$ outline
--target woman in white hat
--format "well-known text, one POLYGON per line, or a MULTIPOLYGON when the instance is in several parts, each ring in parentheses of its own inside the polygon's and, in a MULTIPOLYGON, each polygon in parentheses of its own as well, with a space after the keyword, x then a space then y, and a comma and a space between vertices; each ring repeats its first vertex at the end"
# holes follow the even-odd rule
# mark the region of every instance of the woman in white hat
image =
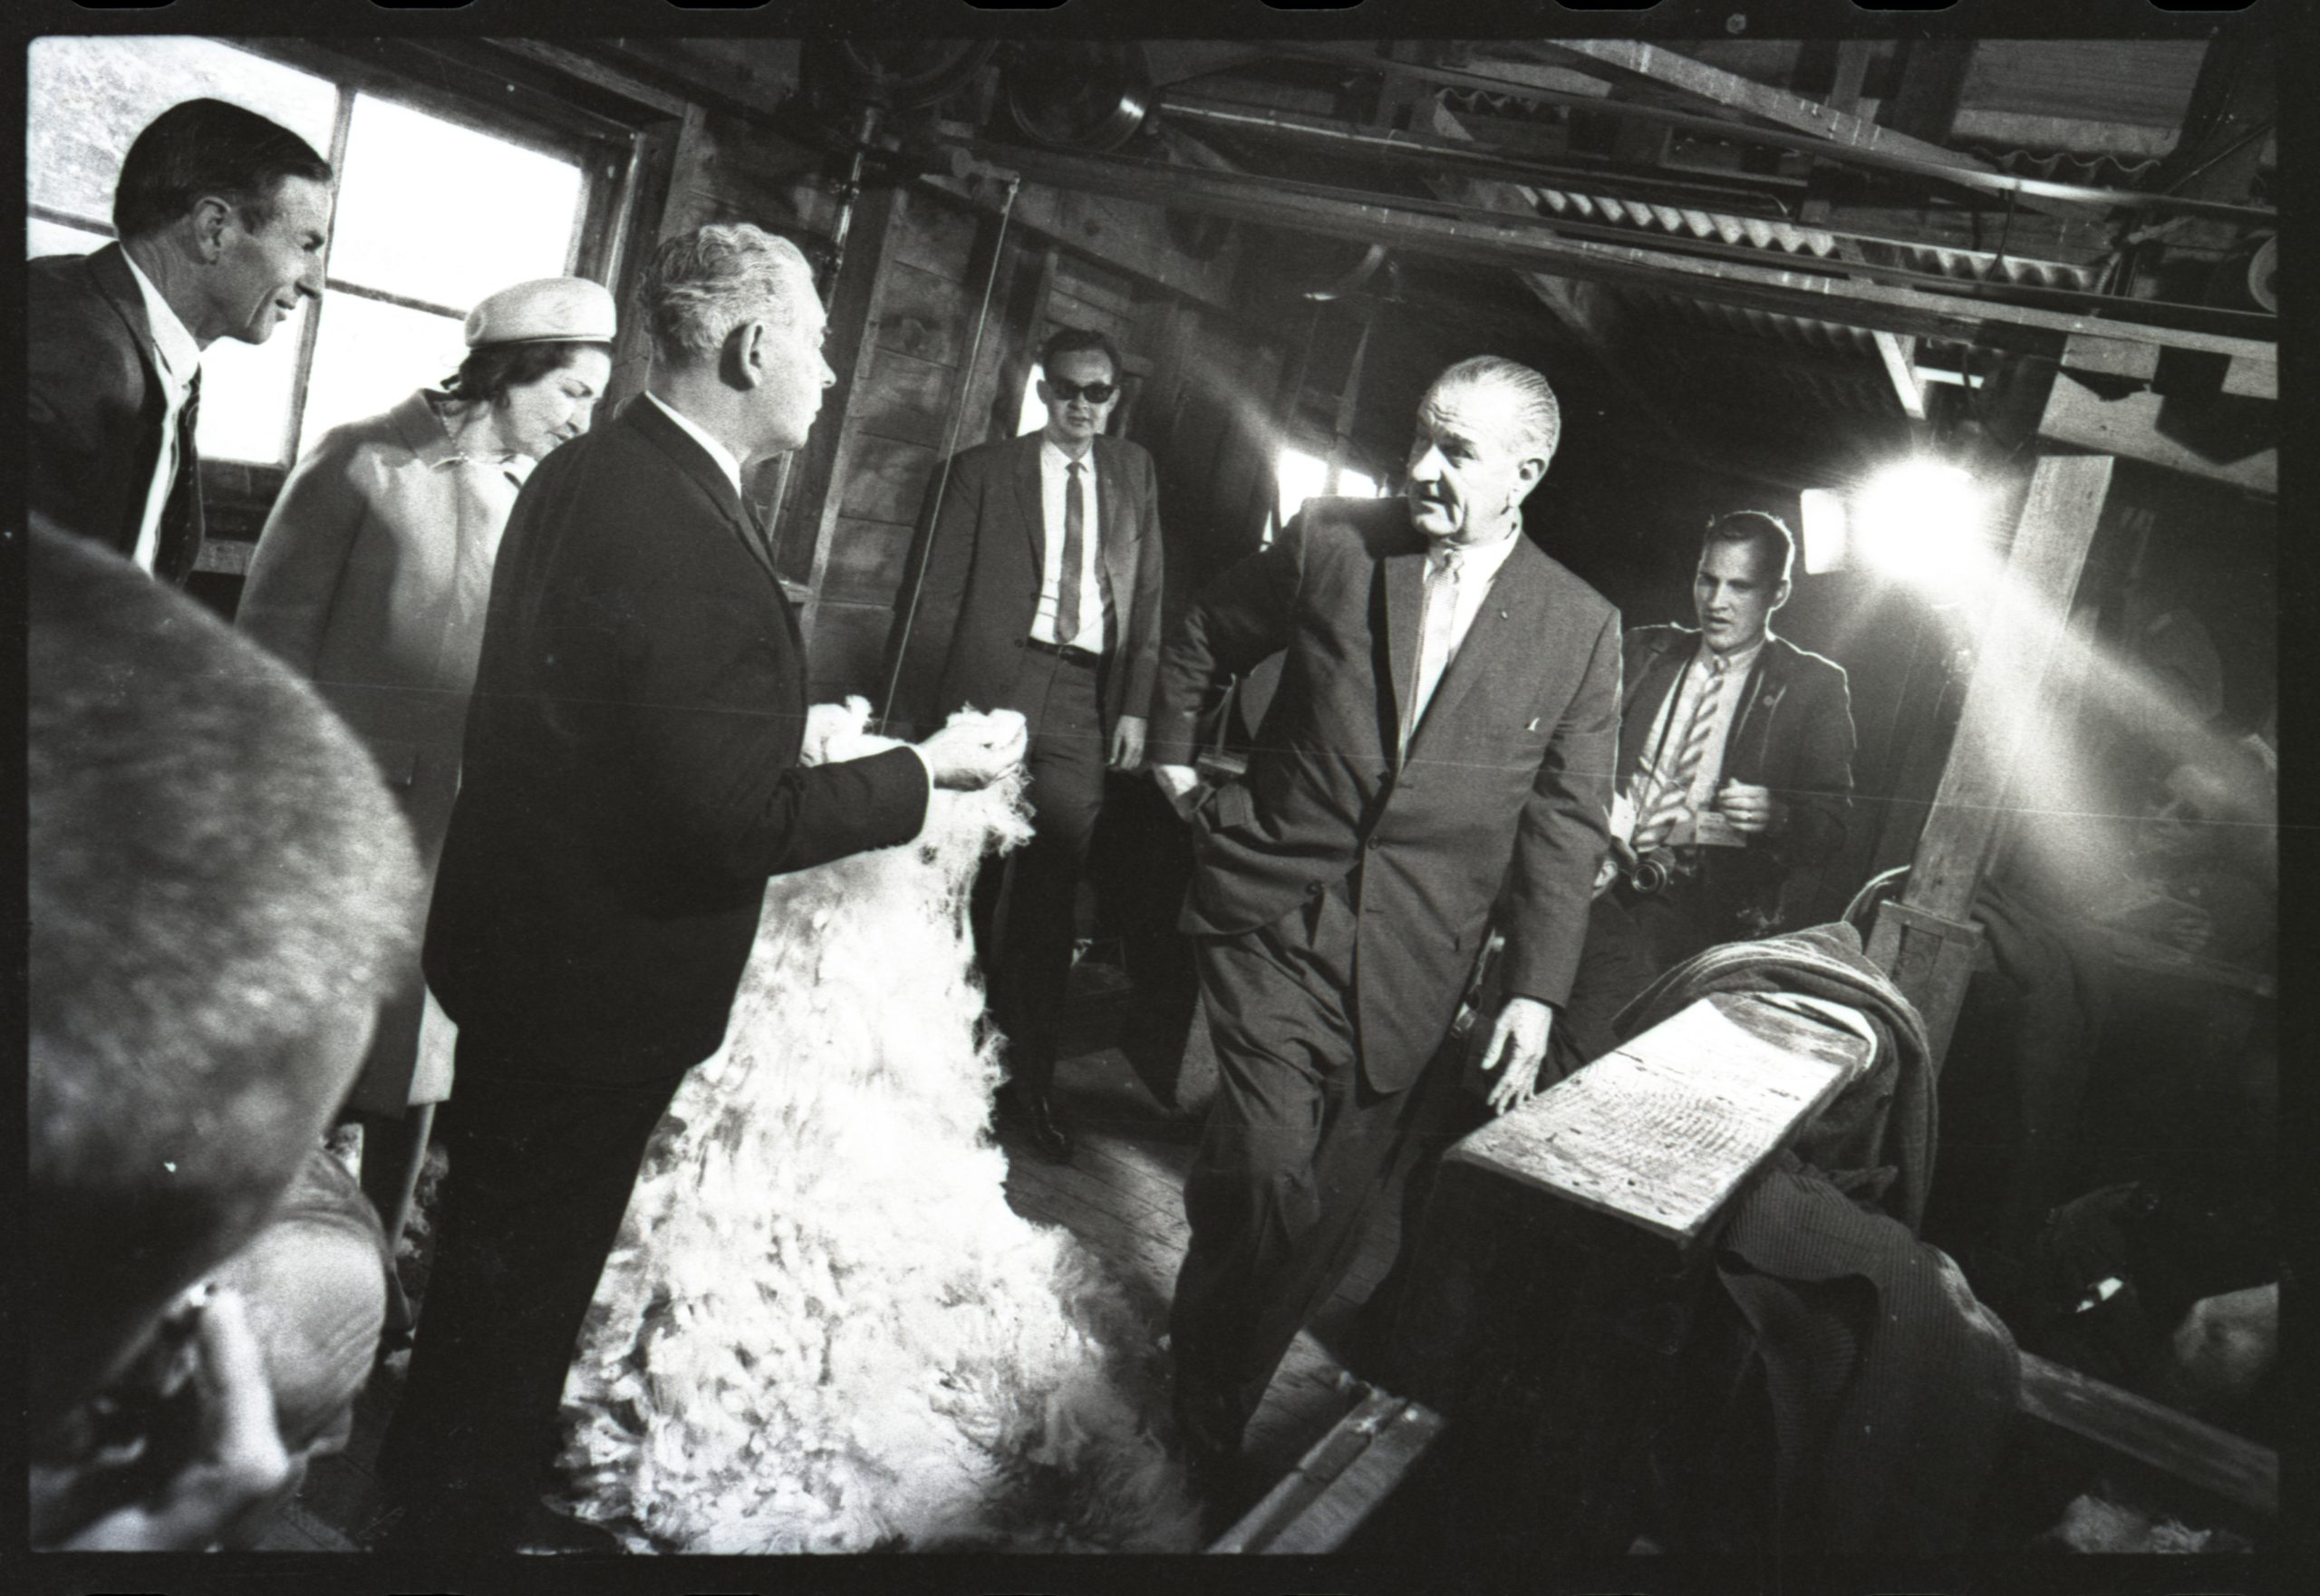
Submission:
MULTIPOLYGON (((441 390, 420 389, 382 414, 332 429, 291 470, 257 542, 237 617, 238 626, 307 676, 369 745, 410 817, 430 881, 449 821, 498 546, 521 483, 538 459, 586 430, 609 378, 616 305, 601 285, 561 276, 527 282, 497 292, 474 307, 464 325, 468 356, 441 390)), ((414 959, 405 993, 382 1010, 372 1052, 348 1108, 365 1127, 364 1186, 380 1209, 392 1246, 406 1216, 436 1104, 450 1095, 454 1026, 426 994, 414 959)))

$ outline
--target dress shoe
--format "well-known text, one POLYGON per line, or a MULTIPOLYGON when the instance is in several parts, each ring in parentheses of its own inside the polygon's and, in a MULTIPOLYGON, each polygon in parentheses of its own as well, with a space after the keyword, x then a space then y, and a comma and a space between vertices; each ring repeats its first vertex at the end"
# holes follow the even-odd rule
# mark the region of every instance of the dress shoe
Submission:
POLYGON ((1049 1098, 1044 1091, 1023 1091, 1010 1083, 1000 1086, 995 1097, 1000 1117, 1020 1131, 1034 1153, 1050 1163, 1069 1164, 1074 1154, 1071 1140, 1055 1117, 1049 1098))
POLYGON ((1177 1433, 1188 1483, 1200 1504, 1200 1533, 1204 1548, 1216 1541, 1236 1523, 1251 1504, 1252 1495, 1246 1475, 1246 1460, 1238 1436, 1228 1438, 1204 1428, 1179 1409, 1177 1433))

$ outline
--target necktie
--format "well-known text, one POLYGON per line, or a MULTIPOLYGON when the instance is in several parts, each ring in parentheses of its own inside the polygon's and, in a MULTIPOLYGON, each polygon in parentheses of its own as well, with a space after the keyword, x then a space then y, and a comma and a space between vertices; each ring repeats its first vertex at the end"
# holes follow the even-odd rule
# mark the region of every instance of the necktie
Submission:
POLYGON ((181 585, 190 574, 198 552, 197 545, 198 531, 194 510, 198 468, 195 440, 199 411, 201 372, 196 367, 176 420, 173 436, 172 482, 164 498, 155 548, 155 576, 167 582, 181 585))
POLYGON ((1085 555, 1085 527, 1080 488, 1081 461, 1068 463, 1064 519, 1064 530, 1055 621, 1056 641, 1068 646, 1076 643, 1079 628, 1082 570, 1085 555))
POLYGON ((1430 556, 1426 577, 1420 651, 1409 715, 1403 738, 1405 750, 1436 688, 1455 649, 1458 592, 1464 552, 1455 546, 1444 546, 1430 556))
POLYGON ((1698 692, 1672 769, 1666 769, 1650 809, 1633 835, 1632 846, 1639 857, 1664 842, 1677 820, 1687 812, 1691 791, 1716 722, 1716 714, 1726 679, 1728 663, 1723 655, 1709 654, 1708 679, 1698 692))

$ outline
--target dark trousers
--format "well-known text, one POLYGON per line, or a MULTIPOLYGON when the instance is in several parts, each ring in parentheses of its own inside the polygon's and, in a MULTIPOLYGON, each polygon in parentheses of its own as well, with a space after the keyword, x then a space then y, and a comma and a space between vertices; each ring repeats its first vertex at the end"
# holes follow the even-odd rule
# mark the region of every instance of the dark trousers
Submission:
POLYGON ((559 1397, 584 1319, 628 1203, 645 1146, 682 1076, 632 1086, 586 1087, 548 1075, 553 1063, 463 1031, 458 1048, 459 1094, 440 1112, 438 1130, 451 1164, 407 1384, 382 1447, 379 1471, 408 1504, 413 1539, 450 1545, 504 1545, 519 1514, 537 1494, 556 1447, 559 1397))
POLYGON ((1009 706, 1024 713, 1030 732, 1027 765, 1035 836, 1015 855, 1002 924, 996 924, 1001 871, 996 860, 979 877, 972 907, 980 956, 988 981, 993 1017, 1007 1039, 1009 1076, 1024 1089, 1043 1092, 1051 1085, 1057 1049, 1057 1016, 1066 995, 1077 933, 1077 889, 1102 806, 1107 762, 1096 666, 1027 647, 1009 706))
POLYGON ((1179 1421, 1200 1443, 1233 1447, 1291 1341, 1344 1276, 1407 1130, 1416 1089, 1379 1094, 1363 1079, 1350 1011, 1356 922, 1341 888, 1333 886, 1273 924, 1236 936, 1201 939, 1196 957, 1219 1065, 1219 1087, 1184 1192, 1192 1240, 1177 1281, 1170 1323, 1179 1421))
POLYGON ((1706 949, 1739 936, 1731 904, 1718 897, 1706 885, 1696 878, 1676 882, 1657 895, 1631 895, 1623 883, 1612 892, 1627 913, 1632 935, 1641 946, 1649 972, 1644 983, 1706 949))

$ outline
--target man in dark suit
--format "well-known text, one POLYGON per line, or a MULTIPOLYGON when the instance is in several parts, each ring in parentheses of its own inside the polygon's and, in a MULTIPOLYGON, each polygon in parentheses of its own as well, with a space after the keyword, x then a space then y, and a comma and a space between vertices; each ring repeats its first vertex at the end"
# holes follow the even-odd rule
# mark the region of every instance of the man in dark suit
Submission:
POLYGON ((1075 938, 1075 892, 1102 805, 1107 771, 1140 769, 1158 658, 1164 559, 1153 461, 1140 446, 1102 436, 1119 393, 1120 358, 1103 333, 1064 328, 1041 348, 1039 393, 1049 414, 1041 432, 963 451, 931 486, 887 652, 900 723, 930 726, 961 706, 1016 709, 1027 717, 1034 837, 1017 858, 1004 926, 991 924, 1000 876, 995 866, 977 884, 975 924, 997 1021, 1008 1040, 1009 1080, 998 1101, 1045 1157, 1067 1161, 1071 1148, 1049 1100, 1056 1058, 1056 1014, 1065 996, 1075 938))
POLYGON ((1843 847, 1856 741, 1843 668, 1770 633, 1770 618, 1790 596, 1794 539, 1784 522, 1767 512, 1745 510, 1717 517, 1706 532, 1693 587, 1697 629, 1669 624, 1636 628, 1623 640, 1624 687, 1618 776, 1623 817, 1613 840, 1623 868, 1610 897, 1631 922, 1653 975, 1716 943, 1761 936, 1782 928, 1783 889, 1794 869, 1831 859, 1843 847))
POLYGON ((571 1350, 626 1204, 646 1142, 684 1074, 720 1046, 769 875, 915 837, 934 785, 979 787, 1020 757, 1020 741, 964 726, 858 760, 799 766, 807 709, 805 648, 761 529, 740 493, 744 463, 801 444, 832 376, 818 353, 825 322, 804 257, 788 242, 740 224, 707 227, 662 244, 639 290, 655 348, 647 389, 614 420, 548 458, 520 495, 498 559, 463 760, 424 950, 426 976, 459 1030, 459 1093, 443 1116, 452 1174, 408 1386, 381 1465, 408 1503, 402 1537, 409 1545, 510 1545, 538 1492, 571 1350))
POLYGON ((262 344, 304 300, 320 298, 332 203, 332 167, 300 137, 256 113, 218 100, 198 99, 170 107, 139 134, 125 157, 113 199, 117 242, 86 256, 44 256, 27 264, 28 506, 57 526, 110 547, 164 581, 181 586, 195 567, 204 534, 196 441, 201 351, 221 336, 262 344))
POLYGON ((1440 1049, 1497 903, 1506 936, 1505 991, 1481 1063, 1500 1072, 1489 1101, 1500 1112, 1526 1100, 1577 962, 1589 895, 1605 850, 1619 687, 1619 615, 1600 596, 1523 537, 1520 505, 1544 474, 1559 437, 1559 408, 1544 379, 1513 362, 1481 356, 1445 371, 1421 402, 1402 501, 1315 500, 1272 545, 1228 571, 1184 617, 1165 648, 1153 745, 1156 776, 1195 827, 1195 877, 1182 924, 1193 934, 1221 1080, 1184 1198, 1193 1233, 1171 1315, 1178 1418, 1196 1464, 1213 1479, 1236 1454, 1243 1427, 1296 1332, 1339 1280, 1411 1119, 1416 1087, 1440 1049), (1225 679, 1284 649, 1285 666, 1242 780, 1204 790, 1188 767, 1194 720, 1225 679))

